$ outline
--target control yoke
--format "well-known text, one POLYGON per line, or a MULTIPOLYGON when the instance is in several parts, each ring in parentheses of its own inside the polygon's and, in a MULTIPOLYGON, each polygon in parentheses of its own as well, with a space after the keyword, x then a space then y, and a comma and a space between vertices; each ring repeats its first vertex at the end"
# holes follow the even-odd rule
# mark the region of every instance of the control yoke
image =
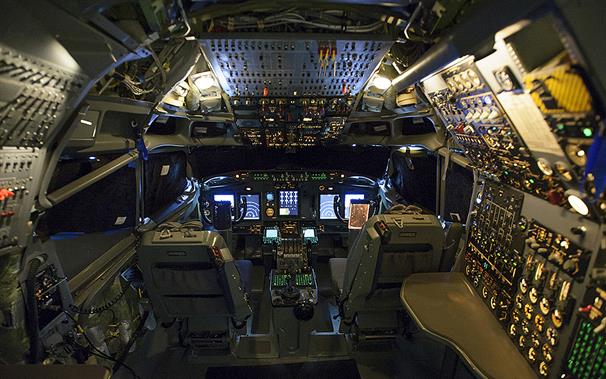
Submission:
MULTIPOLYGON (((234 219, 232 220, 232 224, 237 224, 244 220, 247 212, 247 200, 246 196, 242 196, 237 206, 232 208, 232 215, 234 219)), ((204 208, 202 212, 202 217, 204 222, 209 225, 214 225, 213 218, 212 205, 210 201, 206 201, 204 204, 204 208)))

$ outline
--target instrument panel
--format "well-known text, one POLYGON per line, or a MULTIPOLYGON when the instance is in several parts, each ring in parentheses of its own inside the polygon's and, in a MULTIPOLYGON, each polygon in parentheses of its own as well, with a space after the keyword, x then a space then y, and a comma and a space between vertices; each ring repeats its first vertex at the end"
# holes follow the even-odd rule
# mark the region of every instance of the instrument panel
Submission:
POLYGON ((339 171, 273 170, 269 171, 248 171, 234 172, 226 175, 209 178, 204 182, 202 201, 206 210, 214 203, 222 201, 230 202, 233 209, 241 208, 245 198, 246 209, 241 221, 233 226, 234 233, 253 234, 260 234, 263 226, 279 224, 282 235, 296 235, 301 225, 317 227, 318 233, 334 233, 347 232, 347 224, 340 220, 336 213, 334 204, 336 195, 342 204, 342 218, 348 219, 350 203, 355 200, 365 200, 376 203, 379 189, 375 180, 366 177, 353 175, 339 171))

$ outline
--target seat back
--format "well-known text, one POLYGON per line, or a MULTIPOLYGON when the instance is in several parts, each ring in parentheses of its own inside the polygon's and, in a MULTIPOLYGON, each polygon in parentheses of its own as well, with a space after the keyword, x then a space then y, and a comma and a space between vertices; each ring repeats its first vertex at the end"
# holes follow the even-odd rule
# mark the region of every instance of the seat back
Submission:
POLYGON ((159 322, 168 322, 176 318, 204 318, 225 319, 231 317, 242 322, 249 315, 250 311, 238 270, 223 239, 218 233, 210 231, 192 230, 173 225, 170 229, 161 226, 156 230, 144 233, 139 250, 139 262, 145 281, 147 290, 159 322))
POLYGON ((399 297, 399 290, 404 279, 412 273, 438 271, 443 249, 444 234, 440 223, 436 216, 423 214, 380 214, 369 219, 354 242, 348 257, 343 284, 343 290, 340 296, 344 320, 351 319, 363 312, 370 312, 401 309, 399 297))

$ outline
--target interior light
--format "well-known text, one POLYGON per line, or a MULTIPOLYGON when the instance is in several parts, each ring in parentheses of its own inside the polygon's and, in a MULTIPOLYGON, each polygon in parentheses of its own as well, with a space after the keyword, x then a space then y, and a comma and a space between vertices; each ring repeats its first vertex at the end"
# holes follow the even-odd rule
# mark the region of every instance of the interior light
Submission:
POLYGON ((571 207, 578 213, 584 216, 589 213, 589 209, 583 198, 585 197, 578 191, 573 190, 569 190, 564 193, 567 197, 567 200, 571 207))
POLYGON ((201 91, 207 90, 208 89, 216 85, 216 82, 214 77, 211 72, 205 72, 203 73, 194 75, 193 82, 196 87, 201 91))
POLYGON ((425 151, 425 148, 423 146, 413 145, 406 145, 408 146, 403 146, 398 149, 399 151, 403 153, 412 152, 420 152, 425 151))
POLYGON ((386 77, 379 75, 375 75, 372 82, 372 86, 373 86, 380 90, 387 90, 391 85, 391 80, 386 77))

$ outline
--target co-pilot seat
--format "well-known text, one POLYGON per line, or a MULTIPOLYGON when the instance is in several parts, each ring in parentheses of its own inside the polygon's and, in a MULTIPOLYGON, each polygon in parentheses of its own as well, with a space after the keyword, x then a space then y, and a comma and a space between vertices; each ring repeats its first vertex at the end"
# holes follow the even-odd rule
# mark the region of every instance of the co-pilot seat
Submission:
POLYGON ((340 311, 342 332, 356 332, 360 335, 379 335, 391 332, 401 327, 401 317, 397 314, 402 310, 399 294, 403 280, 412 273, 422 272, 439 271, 443 248, 444 235, 440 222, 435 215, 413 213, 415 214, 383 214, 371 217, 366 223, 351 246, 348 258, 334 258, 329 261, 333 285, 336 293, 340 311))
POLYGON ((169 324, 176 320, 181 322, 180 336, 184 344, 199 349, 228 349, 230 331, 244 326, 251 313, 247 295, 252 267, 252 263, 247 260, 234 261, 222 237, 217 232, 201 230, 202 226, 198 221, 187 224, 172 223, 161 225, 155 230, 144 233, 138 253, 140 265, 155 314, 159 322, 169 324))

